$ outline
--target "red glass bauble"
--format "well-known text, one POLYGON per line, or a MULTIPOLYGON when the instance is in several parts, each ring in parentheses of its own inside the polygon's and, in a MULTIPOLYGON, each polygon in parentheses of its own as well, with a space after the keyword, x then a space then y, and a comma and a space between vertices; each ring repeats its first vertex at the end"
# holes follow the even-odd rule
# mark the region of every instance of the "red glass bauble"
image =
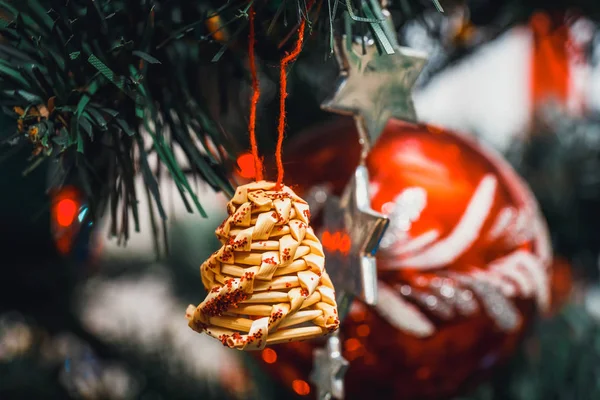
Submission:
MULTIPOLYGON (((357 301, 340 329, 344 355, 351 363, 345 381, 347 399, 442 399, 457 393, 479 380, 512 354, 536 309, 549 307, 551 251, 545 224, 527 187, 501 157, 469 139, 445 130, 390 121, 368 158, 373 208, 390 216, 390 225, 378 254, 380 296, 378 305, 372 309, 357 301)), ((328 184, 336 194, 341 193, 359 161, 360 148, 354 123, 349 119, 340 119, 297 137, 285 151, 287 182, 294 182, 296 191, 302 195, 316 185, 328 184)), ((295 343, 270 349, 262 356, 265 366, 293 390, 295 382, 306 381, 311 368, 314 343, 295 343)))

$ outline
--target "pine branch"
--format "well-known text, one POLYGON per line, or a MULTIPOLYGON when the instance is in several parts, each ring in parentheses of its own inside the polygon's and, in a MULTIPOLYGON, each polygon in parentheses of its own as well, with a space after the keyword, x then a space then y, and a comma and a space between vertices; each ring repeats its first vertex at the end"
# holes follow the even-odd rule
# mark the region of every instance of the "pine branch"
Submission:
POLYGON ((218 129, 198 94, 193 92, 190 73, 178 74, 173 73, 205 60, 175 47, 182 45, 183 37, 157 49, 179 27, 205 21, 209 10, 205 7, 191 7, 182 2, 170 7, 129 0, 113 1, 31 1, 23 2, 0 2, 5 18, 0 33, 5 40, 0 46, 0 87, 3 93, 2 104, 7 112, 18 120, 18 136, 34 145, 34 159, 52 156, 60 157, 65 174, 74 174, 99 213, 106 201, 122 201, 137 217, 137 198, 133 182, 133 174, 139 169, 164 219, 156 178, 147 160, 149 150, 155 151, 169 171, 186 202, 203 214, 202 208, 173 152, 175 145, 183 149, 190 168, 213 187, 231 193, 231 186, 225 176, 224 162, 231 153, 230 138, 218 129), (141 135, 149 135, 153 138, 150 148, 145 147, 141 135), (179 18, 172 16, 177 10, 181 13, 179 18), (101 199, 107 192, 110 199, 101 199))

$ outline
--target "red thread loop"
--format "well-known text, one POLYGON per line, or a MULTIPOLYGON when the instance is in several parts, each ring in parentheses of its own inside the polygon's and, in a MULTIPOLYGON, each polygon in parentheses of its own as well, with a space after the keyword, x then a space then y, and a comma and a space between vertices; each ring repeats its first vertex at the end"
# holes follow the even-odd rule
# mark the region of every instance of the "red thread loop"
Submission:
POLYGON ((302 49, 304 38, 304 29, 307 21, 303 19, 300 25, 298 33, 298 39, 295 48, 282 59, 280 63, 280 111, 278 129, 278 136, 276 149, 277 177, 277 184, 276 189, 279 190, 282 185, 284 173, 284 169, 282 159, 282 148, 285 126, 285 102, 287 95, 287 81, 286 68, 288 64, 295 60, 300 53, 302 49))
POLYGON ((259 155, 256 137, 256 115, 257 105, 260 95, 260 90, 258 77, 256 67, 254 47, 255 45, 255 36, 254 17, 255 13, 252 6, 249 13, 249 60, 252 83, 252 93, 250 107, 250 111, 248 127, 250 136, 251 149, 254 161, 255 169, 255 180, 258 181, 263 180, 263 165, 262 160, 259 155))

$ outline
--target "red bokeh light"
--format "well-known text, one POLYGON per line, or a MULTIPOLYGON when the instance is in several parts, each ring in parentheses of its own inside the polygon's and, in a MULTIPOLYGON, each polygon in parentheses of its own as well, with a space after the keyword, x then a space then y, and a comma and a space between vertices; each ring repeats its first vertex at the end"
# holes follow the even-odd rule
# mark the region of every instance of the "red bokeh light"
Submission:
POLYGON ((56 221, 58 225, 62 227, 66 227, 70 226, 73 222, 77 214, 78 206, 74 200, 67 198, 64 199, 60 200, 56 206, 56 221))
POLYGON ((239 172, 240 176, 244 178, 251 179, 255 177, 255 170, 254 159, 251 153, 244 153, 239 156, 237 160, 237 164, 239 168, 239 172))
POLYGON ((325 231, 322 236, 322 244, 325 248, 331 252, 339 252, 345 255, 349 254, 351 247, 351 240, 348 234, 344 232, 340 232, 330 233, 329 231, 325 231))
POLYGON ((80 225, 76 222, 81 205, 81 195, 78 189, 72 186, 68 186, 60 189, 52 194, 52 205, 51 212, 52 234, 56 248, 60 254, 67 255, 71 250, 80 225))
POLYGON ((277 353, 273 350, 269 348, 265 348, 262 353, 262 358, 266 363, 271 364, 275 363, 277 360, 277 353))
POLYGON ((306 381, 297 379, 292 382, 292 388, 298 395, 303 396, 310 394, 310 386, 306 381))

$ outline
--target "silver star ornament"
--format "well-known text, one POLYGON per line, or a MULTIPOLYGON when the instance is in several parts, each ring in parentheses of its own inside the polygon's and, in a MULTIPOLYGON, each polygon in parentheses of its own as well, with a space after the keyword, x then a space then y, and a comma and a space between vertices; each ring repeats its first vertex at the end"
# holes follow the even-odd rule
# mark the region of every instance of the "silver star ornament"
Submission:
POLYGON ((391 117, 410 122, 416 122, 417 118, 411 95, 412 89, 426 63, 425 55, 412 49, 394 45, 394 54, 380 54, 377 47, 374 43, 365 43, 365 39, 358 41, 349 41, 345 36, 335 41, 334 52, 341 70, 341 76, 334 94, 332 98, 321 105, 323 109, 340 114, 354 115, 357 121, 362 141, 370 147, 374 145, 384 129, 387 122, 391 117))
POLYGON ((369 193, 369 181, 367 167, 359 164, 341 199, 329 194, 324 207, 324 224, 320 234, 326 258, 326 268, 336 289, 339 315, 342 320, 349 310, 350 304, 354 296, 360 297, 365 303, 375 305, 377 300, 377 275, 375 254, 389 222, 388 218, 372 209, 369 193))
POLYGON ((314 349, 314 357, 313 370, 310 377, 311 382, 317 387, 317 400, 344 399, 344 376, 349 366, 349 362, 342 356, 340 341, 337 332, 328 338, 326 345, 323 349, 314 349))

